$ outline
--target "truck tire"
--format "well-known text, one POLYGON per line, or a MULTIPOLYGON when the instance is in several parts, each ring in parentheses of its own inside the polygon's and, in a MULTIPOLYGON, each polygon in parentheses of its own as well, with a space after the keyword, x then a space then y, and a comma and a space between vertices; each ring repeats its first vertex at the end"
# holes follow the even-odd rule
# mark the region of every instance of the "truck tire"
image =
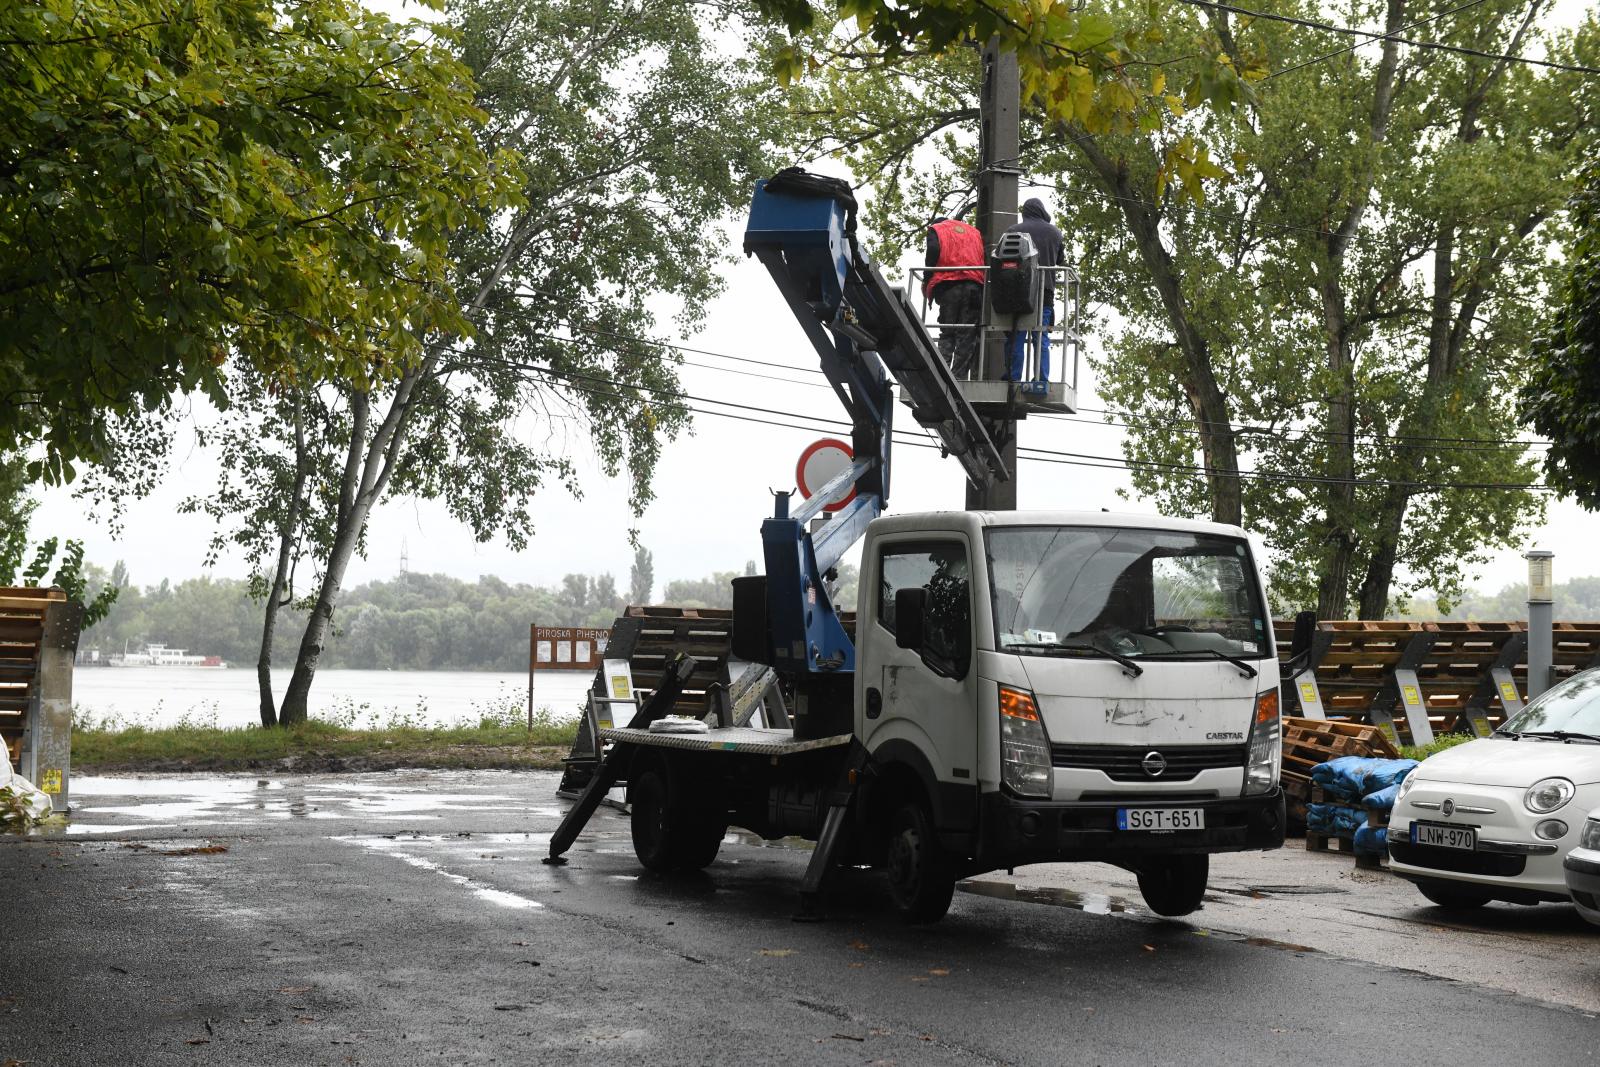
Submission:
POLYGON ((1184 854, 1142 862, 1136 869, 1138 884, 1143 898, 1152 911, 1162 916, 1177 917, 1190 914, 1201 906, 1209 875, 1209 856, 1205 854, 1191 855, 1184 854))
POLYGON ((702 869, 714 862, 727 826, 708 807, 674 796, 665 768, 645 770, 632 784, 630 795, 632 840, 637 858, 647 869, 658 872, 702 869))
POLYGON ((1493 898, 1489 891, 1478 887, 1435 880, 1417 882, 1417 888, 1426 899, 1439 907, 1456 910, 1474 909, 1487 905, 1493 898))
POLYGON ((885 859, 891 896, 896 907, 906 921, 913 924, 925 924, 938 921, 946 914, 952 900, 955 880, 952 869, 937 837, 932 818, 922 803, 914 801, 900 805, 891 818, 885 859))

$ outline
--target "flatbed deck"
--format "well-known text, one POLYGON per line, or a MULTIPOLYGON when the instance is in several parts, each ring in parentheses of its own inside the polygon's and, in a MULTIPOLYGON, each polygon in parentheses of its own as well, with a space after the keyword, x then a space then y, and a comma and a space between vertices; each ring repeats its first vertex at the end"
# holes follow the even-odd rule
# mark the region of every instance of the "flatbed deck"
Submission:
POLYGON ((845 734, 819 739, 797 740, 791 730, 749 727, 712 728, 706 732, 690 734, 661 732, 653 733, 647 729, 619 727, 602 729, 598 733, 602 739, 646 746, 695 751, 731 751, 757 755, 780 756, 849 745, 853 735, 845 734))

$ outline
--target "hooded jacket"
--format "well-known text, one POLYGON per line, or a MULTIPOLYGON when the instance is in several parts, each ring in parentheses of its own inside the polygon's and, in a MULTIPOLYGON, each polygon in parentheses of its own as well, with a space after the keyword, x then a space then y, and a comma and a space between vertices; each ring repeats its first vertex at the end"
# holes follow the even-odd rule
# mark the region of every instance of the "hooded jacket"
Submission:
POLYGON ((1029 234, 1038 253, 1038 265, 1042 267, 1060 266, 1064 258, 1064 239, 1061 231, 1051 223, 1051 216, 1040 199, 1031 197, 1023 204, 1020 220, 1006 232, 1024 232, 1029 234))

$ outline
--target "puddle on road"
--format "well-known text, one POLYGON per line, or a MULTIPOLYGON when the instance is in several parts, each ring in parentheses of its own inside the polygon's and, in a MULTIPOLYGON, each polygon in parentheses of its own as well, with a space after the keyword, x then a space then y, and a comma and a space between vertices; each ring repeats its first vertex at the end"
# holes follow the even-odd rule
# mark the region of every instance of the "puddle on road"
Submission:
POLYGON ((1148 909, 1119 897, 1102 894, 1083 893, 1058 887, 1031 887, 1002 882, 966 881, 957 884, 960 890, 976 895, 1064 907, 1092 914, 1127 914, 1141 916, 1152 916, 1148 909))
POLYGON ((355 783, 188 776, 181 778, 87 777, 74 782, 75 800, 68 834, 125 832, 137 828, 120 820, 137 820, 140 828, 175 824, 192 826, 233 825, 264 821, 358 819, 368 821, 439 820, 452 815, 494 813, 531 817, 552 817, 561 814, 558 808, 522 806, 515 795, 495 793, 440 792, 436 781, 405 782, 370 780, 355 783))
MULTIPOLYGON (((500 907, 518 910, 543 909, 543 904, 526 896, 501 889, 485 882, 451 871, 442 864, 408 852, 399 846, 399 841, 386 837, 336 837, 332 840, 365 848, 384 856, 398 860, 414 868, 434 873, 471 892, 476 898, 500 907)), ((463 841, 467 838, 437 837, 409 839, 431 842, 463 841)))

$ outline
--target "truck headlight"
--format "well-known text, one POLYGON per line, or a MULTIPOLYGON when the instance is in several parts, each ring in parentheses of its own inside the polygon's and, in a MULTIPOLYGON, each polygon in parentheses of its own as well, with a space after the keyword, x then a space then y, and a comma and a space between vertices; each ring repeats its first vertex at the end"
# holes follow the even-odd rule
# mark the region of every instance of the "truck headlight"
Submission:
POLYGON ((1278 690, 1273 689, 1258 696, 1251 728, 1243 791, 1245 795, 1270 792, 1279 782, 1282 751, 1278 690))
POLYGON ((1033 696, 1029 692, 1001 685, 999 691, 1000 735, 1002 782, 1012 791, 1022 796, 1049 797, 1052 791, 1052 766, 1049 742, 1033 696))
POLYGON ((1600 819, 1589 818, 1584 824, 1579 841, 1580 847, 1592 850, 1600 850, 1600 819))
POLYGON ((1572 782, 1564 778, 1547 778, 1537 782, 1528 789, 1524 797, 1525 807, 1531 812, 1537 814, 1547 814, 1558 810, 1573 798, 1576 789, 1572 782))

